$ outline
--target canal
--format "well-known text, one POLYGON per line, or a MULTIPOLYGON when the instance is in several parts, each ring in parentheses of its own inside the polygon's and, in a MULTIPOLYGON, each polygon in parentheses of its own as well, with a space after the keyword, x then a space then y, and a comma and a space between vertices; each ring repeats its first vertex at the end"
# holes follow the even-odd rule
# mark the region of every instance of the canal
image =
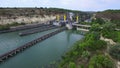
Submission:
MULTIPOLYGON (((68 30, 64 31, 43 41, 40 43, 36 44, 36 45, 29 48, 13 57, 7 60, 7 61, 0 64, 0 68, 42 68, 40 67, 48 65, 52 62, 55 61, 60 60, 62 55, 66 53, 65 52, 69 50, 76 41, 82 39, 83 37, 82 35, 78 34, 75 33, 70 31, 71 30, 68 30)), ((48 31, 42 32, 41 32, 22 37, 18 36, 19 31, 15 32, 8 33, 2 34, 0 34, 0 54, 2 54, 8 52, 8 51, 16 48, 21 45, 25 44, 25 43, 30 41, 43 35, 51 32, 56 30, 57 29, 53 29, 48 31)))
MULTIPOLYGON (((46 31, 33 34, 26 36, 19 36, 19 33, 25 31, 27 30, 25 30, 14 32, 8 33, 0 34, 0 55, 1 55, 11 50, 15 49, 20 46, 26 43, 27 42, 31 41, 46 34, 56 30, 58 29, 54 29, 52 30, 46 31)), ((30 28, 29 30, 31 30, 30 28)))

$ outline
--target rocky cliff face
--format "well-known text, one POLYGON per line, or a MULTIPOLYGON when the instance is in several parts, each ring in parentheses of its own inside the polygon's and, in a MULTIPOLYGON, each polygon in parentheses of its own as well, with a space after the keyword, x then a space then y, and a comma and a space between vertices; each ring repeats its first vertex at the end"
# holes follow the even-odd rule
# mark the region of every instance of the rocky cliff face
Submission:
POLYGON ((18 16, 18 17, 14 19, 15 18, 11 19, 3 17, 1 17, 0 22, 0 24, 5 24, 9 23, 9 24, 14 22, 23 23, 29 23, 27 24, 32 23, 44 23, 48 21, 53 20, 57 17, 56 16, 50 15, 44 15, 44 16, 43 18, 40 14, 39 16, 28 17, 24 16, 18 16))
POLYGON ((16 22, 21 23, 41 23, 46 22, 50 20, 54 20, 56 17, 53 11, 48 10, 50 9, 40 8, 0 8, 0 24, 4 24, 16 22))

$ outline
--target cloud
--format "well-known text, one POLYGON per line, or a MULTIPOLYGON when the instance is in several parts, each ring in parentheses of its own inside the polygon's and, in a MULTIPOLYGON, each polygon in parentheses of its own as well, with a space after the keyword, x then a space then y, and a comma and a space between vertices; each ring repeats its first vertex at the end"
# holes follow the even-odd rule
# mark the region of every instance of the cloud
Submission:
POLYGON ((25 7, 36 7, 34 6, 41 7, 53 7, 64 8, 68 9, 81 10, 86 10, 86 11, 90 10, 88 11, 95 10, 95 11, 100 10, 111 9, 118 8, 119 9, 120 8, 119 1, 120 0, 1 0, 1 2, 0 6, 7 7, 5 6, 10 7, 22 7, 20 6, 25 7))
POLYGON ((118 5, 119 1, 120 0, 60 0, 62 5, 63 6, 67 8, 69 8, 81 10, 97 10, 95 11, 99 10, 103 10, 109 8, 115 8, 116 6, 116 5, 120 7, 120 5, 118 5))

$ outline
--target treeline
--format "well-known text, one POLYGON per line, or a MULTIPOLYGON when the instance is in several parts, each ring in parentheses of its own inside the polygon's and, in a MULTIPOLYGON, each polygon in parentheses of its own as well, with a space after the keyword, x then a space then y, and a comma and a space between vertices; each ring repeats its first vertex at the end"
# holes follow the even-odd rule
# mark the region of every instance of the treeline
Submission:
POLYGON ((102 12, 111 13, 120 13, 120 10, 115 10, 109 9, 111 10, 106 10, 102 12))
POLYGON ((19 16, 26 15, 24 16, 34 15, 37 14, 35 15, 39 14, 37 15, 48 14, 59 14, 68 12, 81 13, 80 11, 75 10, 71 10, 59 8, 45 8, 41 7, 39 8, 35 7, 37 8, 0 8, 0 15, 4 16, 8 16, 9 14, 9 16, 14 15, 19 16))

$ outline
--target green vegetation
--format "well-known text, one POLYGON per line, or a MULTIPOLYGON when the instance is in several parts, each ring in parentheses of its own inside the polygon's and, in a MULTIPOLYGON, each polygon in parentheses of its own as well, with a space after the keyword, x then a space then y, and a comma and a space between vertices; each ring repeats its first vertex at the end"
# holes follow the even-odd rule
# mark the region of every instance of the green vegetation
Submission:
POLYGON ((114 64, 109 57, 102 55, 96 55, 92 57, 89 62, 89 66, 87 67, 92 68, 114 68, 113 65, 114 67, 113 63, 114 64))
POLYGON ((105 21, 109 21, 114 24, 116 24, 116 27, 119 28, 120 28, 120 10, 108 10, 101 12, 97 12, 96 14, 96 18, 104 19, 105 21))
POLYGON ((103 12, 114 13, 120 13, 120 10, 106 10, 103 12))
POLYGON ((100 39, 101 34, 103 37, 111 39, 116 42, 120 42, 120 32, 115 30, 116 26, 116 23, 108 22, 103 21, 105 20, 100 19, 96 19, 92 24, 91 22, 92 27, 90 28, 90 32, 84 35, 86 36, 82 39, 83 40, 78 41, 75 43, 73 48, 63 56, 62 57, 63 60, 62 60, 60 64, 60 68, 71 68, 69 67, 78 68, 114 68, 116 67, 114 62, 113 61, 110 57, 109 55, 110 54, 112 57, 118 60, 119 59, 120 61, 120 54, 119 56, 120 51, 120 47, 119 46, 111 47, 109 51, 110 52, 106 55, 105 53, 108 53, 108 52, 105 51, 107 51, 109 46, 106 45, 108 45, 105 41, 101 40, 100 39))
POLYGON ((68 67, 71 68, 76 68, 76 66, 74 62, 70 62, 68 67))
POLYGON ((11 26, 15 26, 24 25, 26 24, 22 22, 23 23, 14 22, 10 24, 7 25, 11 26))
POLYGON ((120 31, 117 31, 118 38, 117 36, 118 39, 117 39, 120 44, 120 31))
POLYGON ((112 47, 111 47, 109 51, 109 54, 115 59, 120 61, 120 45, 116 45, 112 47))
POLYGON ((22 22, 23 23, 21 23, 14 22, 10 24, 0 25, 0 31, 5 30, 11 29, 10 28, 11 26, 15 26, 24 25, 26 24, 22 22))
POLYGON ((92 24, 92 28, 91 26, 90 31, 94 31, 99 32, 101 31, 101 28, 99 24, 92 24))
POLYGON ((0 25, 0 31, 3 30, 8 30, 10 28, 9 25, 0 25))
POLYGON ((105 23, 102 27, 103 27, 102 31, 102 35, 106 38, 112 39, 113 41, 118 42, 119 37, 117 36, 119 36, 118 31, 115 31, 115 29, 116 25, 112 23, 108 22, 109 23, 105 23))
POLYGON ((112 20, 111 22, 115 24, 116 24, 116 28, 120 29, 120 20, 112 20))
POLYGON ((69 12, 80 13, 80 11, 74 10, 65 9, 61 8, 48 8, 48 10, 55 11, 65 12, 69 12))
POLYGON ((63 60, 61 62, 60 67, 65 68, 68 66, 69 66, 70 61, 71 62, 74 62, 74 65, 78 66, 82 64, 84 67, 87 63, 88 65, 88 63, 90 59, 91 58, 95 55, 101 53, 104 55, 104 53, 102 51, 106 49, 107 45, 106 47, 107 43, 105 41, 99 40, 100 35, 99 34, 98 32, 93 32, 86 34, 84 39, 75 43, 73 48, 71 49, 72 50, 67 53, 66 54, 66 55, 62 57, 63 60), (81 61, 88 62, 86 63, 82 63, 81 61), (76 63, 76 62, 81 63, 79 65, 77 64, 76 63), (78 59, 80 59, 82 60, 78 62, 78 59))
POLYGON ((91 25, 91 23, 85 22, 79 22, 80 24, 87 25, 91 25))
POLYGON ((95 21, 93 18, 92 23, 93 24, 100 24, 101 25, 105 23, 105 21, 104 20, 100 18, 96 18, 95 21))

